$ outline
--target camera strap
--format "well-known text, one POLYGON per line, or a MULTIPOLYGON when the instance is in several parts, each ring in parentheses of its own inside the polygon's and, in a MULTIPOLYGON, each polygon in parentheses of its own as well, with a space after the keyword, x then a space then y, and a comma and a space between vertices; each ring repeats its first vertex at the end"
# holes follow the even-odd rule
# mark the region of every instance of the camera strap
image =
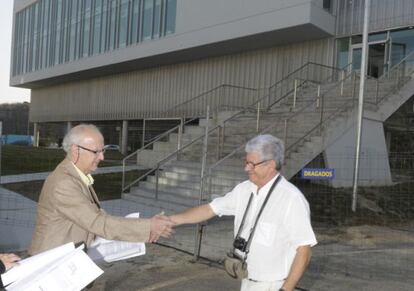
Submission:
POLYGON ((252 239, 256 229, 258 221, 262 213, 264 208, 268 201, 270 196, 272 193, 274 189, 281 179, 281 175, 279 173, 279 175, 270 188, 264 201, 262 205, 256 218, 255 222, 248 239, 247 242, 246 250, 245 255, 246 253, 245 259, 247 259, 247 255, 249 252, 250 247, 252 239))
MULTIPOLYGON (((244 258, 243 261, 246 261, 247 257, 247 255, 249 252, 250 246, 254 233, 256 229, 257 223, 269 198, 272 193, 274 189, 281 179, 281 175, 279 173, 279 175, 276 179, 271 186, 263 203, 260 209, 256 218, 255 222, 248 239, 244 258)), ((239 237, 243 228, 247 214, 250 208, 251 202, 253 198, 254 194, 252 192, 251 194, 245 211, 238 231, 236 237, 237 238, 239 237)), ((235 249, 233 246, 233 253, 235 253, 235 249)))
MULTIPOLYGON (((250 208, 251 202, 253 198, 254 195, 253 192, 250 195, 250 197, 247 204, 246 209, 243 216, 241 223, 239 227, 239 229, 237 233, 236 237, 237 239, 240 235, 244 225, 247 214, 250 208)), ((233 246, 233 252, 234 254, 235 249, 233 246)))

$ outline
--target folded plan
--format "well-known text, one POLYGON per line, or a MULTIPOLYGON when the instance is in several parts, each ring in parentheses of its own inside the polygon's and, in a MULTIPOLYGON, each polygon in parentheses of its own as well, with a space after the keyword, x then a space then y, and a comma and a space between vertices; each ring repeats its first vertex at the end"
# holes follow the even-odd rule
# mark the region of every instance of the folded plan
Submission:
POLYGON ((83 251, 84 245, 76 248, 72 242, 44 252, 20 261, 18 265, 14 267, 1 276, 3 283, 8 291, 27 290, 40 290, 45 291, 68 290, 78 291, 82 289, 104 272, 88 257, 88 255, 83 251))
MULTIPOLYGON (((145 243, 141 242, 133 242, 121 241, 107 240, 103 238, 99 237, 92 243, 87 252, 91 259, 98 262, 99 261, 112 262, 126 259, 142 255, 146 253, 145 243)), ((139 218, 139 213, 132 213, 126 216, 128 218, 139 218)))

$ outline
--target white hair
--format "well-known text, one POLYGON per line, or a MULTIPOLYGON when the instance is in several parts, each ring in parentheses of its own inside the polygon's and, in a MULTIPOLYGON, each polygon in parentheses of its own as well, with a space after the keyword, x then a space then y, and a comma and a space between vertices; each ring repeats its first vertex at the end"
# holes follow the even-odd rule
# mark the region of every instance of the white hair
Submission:
POLYGON ((69 130, 69 131, 65 136, 62 142, 62 146, 65 152, 69 154, 70 148, 74 143, 76 145, 81 144, 84 138, 84 133, 87 131, 94 131, 100 134, 101 134, 99 129, 94 125, 92 124, 80 124, 69 130))
POLYGON ((269 134, 265 134, 263 135, 259 135, 255 137, 248 141, 245 147, 246 153, 256 152, 263 160, 274 160, 276 163, 276 170, 280 170, 284 162, 284 145, 283 141, 269 134))

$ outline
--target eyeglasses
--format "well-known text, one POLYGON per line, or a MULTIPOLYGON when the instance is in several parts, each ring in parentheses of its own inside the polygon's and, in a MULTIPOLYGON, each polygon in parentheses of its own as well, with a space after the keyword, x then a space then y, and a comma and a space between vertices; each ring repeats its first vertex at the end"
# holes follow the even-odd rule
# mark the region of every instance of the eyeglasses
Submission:
POLYGON ((271 160, 272 159, 266 159, 268 160, 259 161, 261 162, 254 163, 250 161, 245 161, 245 166, 249 166, 250 167, 255 168, 255 167, 260 165, 271 160))
POLYGON ((104 154, 106 150, 105 148, 104 148, 100 150, 93 150, 79 145, 75 145, 78 147, 82 149, 90 152, 95 154, 96 155, 100 154, 100 153, 104 154))

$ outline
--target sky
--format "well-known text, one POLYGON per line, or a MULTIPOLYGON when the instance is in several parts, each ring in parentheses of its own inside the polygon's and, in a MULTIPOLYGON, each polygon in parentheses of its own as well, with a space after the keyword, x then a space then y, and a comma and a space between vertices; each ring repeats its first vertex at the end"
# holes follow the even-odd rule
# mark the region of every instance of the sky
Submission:
POLYGON ((0 0, 0 34, 1 38, 0 45, 0 104, 5 103, 14 103, 19 102, 30 101, 30 90, 12 87, 9 86, 10 65, 11 49, 12 27, 13 5, 13 0, 0 0))

